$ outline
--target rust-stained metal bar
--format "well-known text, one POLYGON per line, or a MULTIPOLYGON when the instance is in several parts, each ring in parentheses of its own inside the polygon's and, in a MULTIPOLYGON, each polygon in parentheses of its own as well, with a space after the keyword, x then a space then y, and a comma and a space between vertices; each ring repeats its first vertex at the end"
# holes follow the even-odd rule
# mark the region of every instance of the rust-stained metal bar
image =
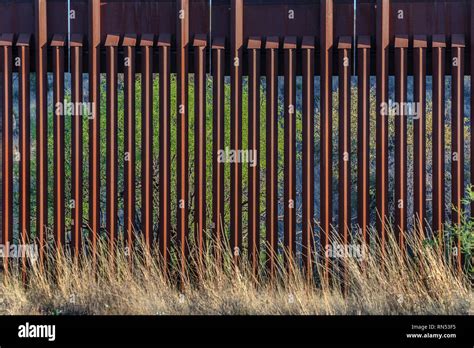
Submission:
POLYGON ((64 105, 64 48, 65 40, 63 36, 56 35, 51 44, 53 48, 53 65, 54 75, 53 92, 54 114, 53 122, 54 134, 54 152, 53 156, 54 170, 54 235, 55 245, 59 253, 65 241, 65 166, 65 148, 64 119, 66 112, 64 105))
POLYGON ((395 121, 395 229, 395 234, 402 251, 405 251, 405 235, 407 231, 407 208, 408 204, 407 193, 407 118, 408 116, 403 107, 407 102, 407 52, 409 44, 409 40, 407 35, 398 35, 395 39, 395 101, 400 106, 398 114, 394 115, 395 121))
POLYGON ((260 165, 259 161, 260 139, 260 67, 261 41, 260 37, 249 37, 247 48, 248 50, 248 62, 249 66, 248 89, 248 149, 253 155, 253 163, 249 161, 248 172, 248 237, 248 254, 253 276, 257 278, 259 270, 260 236, 260 165))
POLYGON ((178 112, 177 117, 177 237, 178 259, 181 276, 186 275, 186 264, 189 253, 188 236, 188 163, 189 159, 188 148, 188 56, 189 34, 189 0, 177 0, 177 28, 176 37, 177 45, 176 49, 177 65, 177 108, 178 112))
POLYGON ((328 281, 330 268, 329 258, 325 251, 330 244, 330 240, 332 220, 332 75, 333 25, 333 0, 321 0, 321 68, 320 73, 321 77, 320 112, 321 116, 320 125, 320 204, 321 247, 323 255, 324 278, 328 281))
POLYGON ((413 43, 414 53, 414 101, 416 104, 417 113, 414 117, 414 203, 415 227, 421 238, 425 236, 426 214, 426 58, 427 38, 423 35, 415 35, 413 43))
POLYGON ((433 79, 433 94, 432 98, 433 102, 433 173, 433 230, 437 232, 439 245, 443 245, 443 234, 445 219, 445 133, 444 129, 445 125, 444 119, 445 111, 445 61, 446 39, 444 35, 434 35, 432 39, 433 79))
MULTIPOLYGON (((83 204, 83 172, 84 168, 83 161, 83 116, 82 112, 72 114, 71 131, 71 179, 72 191, 71 197, 73 202, 72 213, 72 245, 74 257, 78 257, 82 247, 83 204)), ((83 102, 83 38, 81 34, 71 36, 71 96, 76 111, 83 102)))
MULTIPOLYGON (((462 225, 462 212, 463 206, 462 201, 464 193, 464 61, 465 39, 463 35, 452 35, 451 40, 452 62, 452 105, 451 109, 452 113, 451 119, 452 125, 452 147, 451 160, 452 166, 451 170, 452 182, 452 223, 456 226, 462 225)), ((458 272, 462 270, 461 243, 460 238, 456 238, 455 243, 455 250, 453 254, 458 272)))
POLYGON ((2 199, 1 209, 2 215, 2 244, 4 247, 3 261, 4 271, 8 272, 8 263, 10 247, 13 241, 13 107, 12 103, 13 99, 12 88, 12 47, 14 38, 14 34, 2 34, 0 38, 1 55, 2 91, 1 129, 2 131, 2 179, 1 187, 2 199))
POLYGON ((315 38, 311 36, 305 36, 302 40, 301 50, 302 52, 302 84, 303 112, 302 116, 303 120, 303 157, 302 161, 303 175, 302 185, 303 197, 302 226, 302 259, 307 282, 312 280, 313 276, 314 256, 314 205, 315 196, 314 179, 314 147, 315 143, 314 126, 315 115, 314 104, 314 60, 315 38))
POLYGON ((142 76, 142 122, 141 137, 142 137, 141 160, 141 232, 144 236, 145 244, 148 251, 149 251, 153 242, 153 73, 152 69, 153 65, 153 52, 154 38, 153 34, 143 34, 140 41, 142 60, 141 72, 142 76))
MULTIPOLYGON (((243 63, 242 59, 243 43, 243 13, 244 9, 243 0, 231 0, 231 26, 230 30, 231 34, 230 38, 231 44, 231 91, 230 124, 230 146, 231 150, 238 151, 242 149, 242 69, 243 63)), ((230 244, 234 261, 238 263, 242 249, 242 167, 241 163, 235 162, 230 163, 230 178, 231 182, 230 189, 230 244)))
POLYGON ((338 213, 339 219, 339 233, 344 245, 348 245, 350 236, 351 226, 351 162, 350 158, 351 154, 351 121, 350 117, 351 107, 351 59, 352 37, 344 36, 339 38, 338 46, 339 64, 339 159, 339 209, 338 213))
POLYGON ((46 0, 35 0, 35 25, 36 81, 36 163, 37 167, 36 174, 37 179, 36 183, 37 189, 36 210, 37 214, 36 221, 36 233, 39 244, 39 257, 40 267, 42 268, 44 260, 48 219, 48 163, 47 150, 48 146, 47 131, 48 119, 47 106, 47 17, 46 0))
POLYGON ((94 267, 96 263, 97 243, 100 227, 100 55, 101 33, 101 0, 89 0, 89 97, 89 102, 91 103, 92 111, 89 122, 89 219, 90 237, 93 263, 94 267))
POLYGON ((169 34, 161 34, 158 39, 159 53, 159 58, 160 94, 159 98, 160 104, 160 148, 159 163, 160 167, 159 176, 159 233, 159 248, 165 270, 166 270, 170 261, 170 255, 169 255, 171 231, 170 206, 170 140, 170 54, 171 38, 169 34))
POLYGON ((292 264, 295 260, 296 250, 296 37, 285 37, 283 46, 284 52, 284 92, 284 155, 284 240, 286 260, 288 269, 292 269, 292 264))
POLYGON ((388 213, 388 116, 384 111, 383 105, 388 105, 388 97, 389 39, 390 0, 377 0, 376 31, 376 52, 377 56, 376 61, 377 68, 376 79, 376 84, 377 88, 376 95, 376 193, 377 221, 377 229, 380 240, 382 255, 385 254, 386 233, 388 213))
POLYGON ((198 261, 201 265, 203 261, 205 242, 206 218, 206 63, 205 54, 207 43, 207 38, 205 34, 197 34, 194 39, 193 43, 194 49, 195 72, 194 87, 195 96, 194 105, 195 126, 194 124, 195 137, 195 208, 194 221, 195 239, 198 255, 198 261))
POLYGON ((362 235, 362 240, 364 244, 369 243, 368 230, 370 223, 370 204, 369 200, 370 184, 370 51, 371 45, 369 36, 359 36, 357 41, 358 61, 357 65, 358 77, 358 127, 357 138, 358 158, 357 169, 358 177, 357 186, 358 192, 357 196, 358 212, 358 225, 362 235))
POLYGON ((266 267, 269 274, 272 278, 276 275, 277 268, 278 238, 278 126, 278 54, 279 42, 278 37, 268 37, 266 40, 265 52, 266 50, 266 178, 266 236, 267 250, 266 267))
POLYGON ((113 258, 115 254, 115 248, 117 232, 118 195, 117 187, 118 177, 118 138, 117 134, 118 126, 118 103, 117 82, 118 70, 117 66, 118 46, 120 37, 117 35, 107 35, 105 43, 107 59, 106 96, 106 177, 106 229, 108 237, 109 249, 110 256, 113 258))
POLYGON ((135 66, 136 62, 136 52, 137 38, 135 34, 125 34, 122 45, 124 48, 124 227, 128 258, 131 263, 132 257, 132 252, 135 235, 135 226, 136 217, 135 213, 136 197, 136 179, 135 168, 136 164, 135 135, 136 130, 135 77, 136 70, 135 66))
POLYGON ((213 173, 213 223, 214 233, 213 237, 216 248, 215 255, 220 264, 222 261, 222 249, 224 246, 223 240, 224 234, 224 192, 224 163, 219 160, 219 151, 224 151, 225 142, 224 138, 225 132, 225 120, 224 109, 225 105, 224 86, 225 62, 225 39, 221 37, 213 39, 212 48, 212 63, 213 85, 213 153, 212 157, 213 173))
MULTIPOLYGON (((17 40, 18 54, 20 59, 19 80, 19 159, 20 165, 19 174, 20 178, 19 191, 19 227, 21 244, 26 245, 31 237, 30 210, 30 177, 31 173, 30 166, 30 148, 31 144, 30 131, 30 52, 31 34, 21 34, 17 40)), ((27 271, 27 259, 26 254, 22 254, 22 280, 26 283, 27 271)))

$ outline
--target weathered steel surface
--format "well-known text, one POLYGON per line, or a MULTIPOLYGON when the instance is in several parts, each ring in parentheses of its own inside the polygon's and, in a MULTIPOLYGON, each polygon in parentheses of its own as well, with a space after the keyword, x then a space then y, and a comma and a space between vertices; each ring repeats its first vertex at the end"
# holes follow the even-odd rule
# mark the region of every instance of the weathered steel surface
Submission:
POLYGON ((101 4, 100 0, 89 0, 88 5, 89 23, 88 27, 89 57, 89 102, 91 103, 92 111, 89 122, 89 221, 90 237, 93 261, 95 263, 98 236, 100 228, 100 131, 100 73, 101 69, 100 60, 100 54, 101 40, 100 36, 101 24, 101 4))
MULTIPOLYGON (((231 83, 230 130, 230 144, 231 150, 238 151, 242 149, 242 76, 243 54, 243 0, 231 0, 231 58, 231 83)), ((233 253, 234 262, 238 262, 242 250, 242 165, 239 161, 235 161, 230 164, 230 178, 231 182, 230 193, 230 246, 233 253)))
POLYGON ((40 266, 43 266, 48 222, 48 154, 47 150, 48 146, 48 133, 47 129, 48 121, 47 98, 47 43, 48 45, 47 31, 46 0, 35 0, 35 33, 36 75, 36 87, 37 91, 36 96, 36 188, 37 197, 36 202, 36 233, 39 244, 39 252, 40 266))
MULTIPOLYGON (((72 204, 72 243, 74 256, 78 256, 82 247, 83 210, 83 172, 84 168, 83 157, 83 114, 81 111, 80 115, 72 115, 71 130, 71 154, 72 204)), ((71 101, 77 105, 83 102, 83 38, 81 34, 71 36, 71 101)))
POLYGON ((167 268, 170 260, 169 251, 170 247, 171 229, 170 194, 171 190, 170 185, 170 125, 170 40, 170 34, 162 34, 158 39, 159 52, 160 96, 160 147, 159 164, 160 162, 159 181, 159 200, 160 204, 159 209, 159 246, 163 264, 167 268))
POLYGON ((126 236, 126 243, 129 259, 131 261, 133 242, 135 237, 136 227, 135 223, 136 219, 135 209, 136 203, 136 146, 136 109, 135 100, 136 94, 135 90, 136 56, 136 50, 137 38, 135 34, 125 34, 123 40, 122 45, 124 49, 124 229, 126 236))
POLYGON ((177 101, 177 148, 176 152, 177 160, 177 184, 176 188, 177 196, 177 245, 179 254, 178 259, 180 266, 180 273, 184 275, 189 252, 188 237, 188 192, 189 188, 188 177, 188 163, 189 159, 188 148, 188 60, 189 32, 189 20, 190 16, 188 0, 178 0, 176 6, 176 11, 175 15, 179 20, 177 21, 176 45, 177 101))
POLYGON ((105 42, 107 54, 106 97, 106 191, 106 228, 108 239, 110 257, 114 257, 116 241, 118 229, 118 137, 118 90, 117 74, 119 36, 115 35, 108 35, 105 42))
POLYGON ((433 135, 433 174, 433 223, 432 225, 433 231, 438 232, 439 242, 442 246, 443 240, 442 234, 445 220, 445 153, 445 119, 444 115, 445 107, 445 81, 446 39, 444 35, 435 35, 432 40, 433 80, 433 119, 432 123, 433 135))
POLYGON ((332 177, 333 170, 332 165, 332 119, 332 67, 333 45, 334 38, 333 33, 333 0, 326 0, 321 2, 322 6, 320 15, 321 19, 321 51, 320 62, 321 68, 320 73, 321 77, 320 116, 320 199, 321 248, 324 254, 324 261, 325 277, 329 277, 329 257, 325 252, 331 243, 333 206, 332 177))
POLYGON ((379 234, 382 251, 383 253, 385 249, 388 217, 388 156, 388 115, 382 106, 388 104, 388 89, 389 45, 390 0, 377 0, 377 15, 376 38, 377 70, 376 113, 376 186, 377 230, 379 234))
POLYGON ((60 248, 64 242, 65 232, 65 159, 64 120, 65 114, 64 107, 57 107, 63 105, 64 99, 64 38, 60 38, 56 37, 52 44, 54 44, 53 55, 54 74, 53 93, 54 105, 55 107, 53 123, 54 127, 54 215, 54 236, 57 248, 60 248))
POLYGON ((222 250, 224 238, 224 214, 225 194, 224 179, 225 181, 224 163, 220 161, 218 153, 224 149, 225 121, 224 109, 225 105, 224 88, 225 60, 225 42, 223 38, 214 38, 212 45, 212 66, 213 88, 213 152, 212 156, 213 194, 213 237, 216 249, 215 255, 219 263, 222 261, 222 250))
POLYGON ((358 224, 362 237, 364 243, 369 242, 368 235, 368 229, 370 225, 370 136, 370 51, 371 45, 369 36, 359 36, 357 40, 357 54, 358 62, 357 66, 358 84, 358 122, 357 141, 358 157, 357 164, 358 172, 357 190, 358 224))
POLYGON ((202 263, 204 256, 206 222, 206 127, 206 63, 205 52, 207 44, 207 40, 206 35, 196 35, 193 42, 195 57, 195 69, 194 90, 195 94, 194 103, 194 111, 195 123, 194 127, 195 137, 195 162, 194 166, 195 174, 195 212, 194 216, 195 240, 198 252, 198 261, 202 263))

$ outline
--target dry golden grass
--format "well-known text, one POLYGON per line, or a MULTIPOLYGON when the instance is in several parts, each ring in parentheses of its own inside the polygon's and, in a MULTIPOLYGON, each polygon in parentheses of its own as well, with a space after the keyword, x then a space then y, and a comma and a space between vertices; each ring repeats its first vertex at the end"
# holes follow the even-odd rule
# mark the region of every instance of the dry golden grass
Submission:
MULTIPOLYGON (((0 314, 7 314, 339 314, 463 314, 472 313, 474 306, 474 292, 466 276, 456 274, 442 259, 435 248, 425 246, 416 240, 409 240, 414 255, 408 259, 404 258, 394 240, 390 238, 384 259, 372 248, 366 253, 363 263, 354 258, 346 258, 347 275, 347 294, 343 294, 338 285, 307 284, 302 274, 293 267, 290 271, 280 268, 276 280, 270 282, 263 274, 258 281, 253 278, 246 262, 242 261, 238 270, 232 264, 231 257, 224 257, 223 267, 218 267, 215 258, 208 254, 203 262, 202 272, 196 272, 192 275, 172 275, 168 278, 164 277, 156 257, 134 258, 132 267, 124 254, 118 254, 113 265, 104 245, 100 247, 95 273, 90 258, 83 258, 78 265, 63 255, 56 267, 50 255, 48 271, 41 271, 33 264, 26 287, 21 280, 21 271, 14 267, 8 276, 4 276, 0 286, 0 314), (180 287, 178 279, 186 279, 180 287)), ((196 261, 190 260, 190 266, 197 265, 196 261)), ((320 270, 319 265, 315 271, 316 277, 320 270)))

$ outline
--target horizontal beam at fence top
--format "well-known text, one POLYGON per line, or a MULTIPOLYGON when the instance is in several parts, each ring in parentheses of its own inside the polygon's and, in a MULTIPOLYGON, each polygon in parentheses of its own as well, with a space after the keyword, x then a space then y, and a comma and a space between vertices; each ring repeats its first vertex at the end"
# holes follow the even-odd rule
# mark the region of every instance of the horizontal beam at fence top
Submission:
MULTIPOLYGON (((316 38, 316 54, 318 54, 321 35, 320 30, 321 2, 316 0, 244 0, 243 5, 243 38, 245 45, 250 37, 259 37, 263 39, 275 36, 279 37, 281 45, 285 36, 296 36, 299 45, 304 36, 312 36, 316 38)), ((408 35, 410 39, 419 34, 427 35, 430 40, 433 35, 445 34, 449 41, 451 35, 460 34, 466 36, 466 42, 470 42, 470 2, 465 0, 434 1, 418 0, 391 0, 389 9, 390 25, 389 39, 392 46, 397 35, 408 35)), ((171 54, 171 62, 175 62, 176 32, 179 15, 187 15, 179 12, 177 0, 149 1, 114 0, 100 2, 100 39, 103 46, 108 34, 122 35, 133 33, 139 35, 153 33, 157 39, 162 34, 170 34, 171 54)), ((193 39, 197 35, 207 35, 208 39, 221 36, 229 49, 231 31, 230 0, 213 0, 210 8, 210 0, 189 0, 189 38, 193 39)), ((375 44, 376 22, 376 0, 358 0, 356 12, 352 0, 333 0, 333 34, 335 39, 344 36, 354 36, 354 26, 356 36, 369 35, 375 44)), ((34 1, 0 1, 0 33, 34 33, 34 1)), ((67 1, 47 0, 47 36, 49 41, 57 34, 68 34, 67 1)), ((81 34, 87 44, 91 18, 89 14, 90 1, 82 0, 71 0, 70 24, 71 34, 81 34)), ((470 61, 470 50, 466 50, 466 62, 470 61)), ((470 64, 466 64, 466 74, 470 73, 470 64)), ((105 63, 105 49, 103 49, 103 59, 105 63)), ((52 72, 52 66, 48 66, 48 70, 52 72)), ((191 72, 194 65, 191 59, 191 72)), ((242 72, 246 75, 246 66, 242 72)), ((171 72, 175 69, 172 63, 171 72)), ((84 67, 87 72, 87 63, 84 67)))
MULTIPOLYGON (((246 0, 244 4, 244 38, 251 36, 269 36, 276 35, 289 36, 320 35, 320 0, 282 0, 278 1, 246 0)), ((414 0, 392 0, 390 8, 391 26, 391 39, 397 34, 430 34, 441 33, 450 34, 454 33, 469 34, 470 6, 469 1, 463 0, 438 1, 414 0)), ((175 34, 179 14, 176 0, 164 1, 141 1, 119 0, 117 1, 101 1, 101 38, 105 40, 106 35, 111 33, 120 34, 132 32, 139 34, 151 32, 157 34, 163 32, 175 34)), ((208 0, 189 0, 189 34, 208 33, 212 29, 213 35, 230 37, 230 0, 213 0, 211 8, 208 0)), ((34 13, 34 1, 0 1, 0 32, 34 32, 31 19, 34 13)), ((352 35, 354 28, 354 5, 352 0, 334 0, 334 36, 352 35)), ((47 0, 48 35, 68 33, 67 1, 47 0)), ((365 35, 375 32, 375 23, 376 5, 375 1, 359 1, 355 13, 358 34, 365 35)), ((82 0, 71 0, 71 32, 87 34, 89 25, 89 2, 82 0)))
MULTIPOLYGON (((151 49, 154 57, 159 58, 159 46, 170 46, 170 73, 176 73, 177 55, 174 44, 160 42, 161 36, 170 34, 162 34, 156 37, 151 49)), ((230 50, 224 45, 218 47, 213 44, 204 48, 205 56, 209 57, 214 50, 221 50, 225 61, 224 68, 224 76, 230 76, 231 60, 230 50)), ((117 72, 123 74, 126 69, 122 63, 126 56, 127 48, 131 46, 124 39, 132 34, 126 34, 121 36, 120 42, 117 48, 119 61, 117 72)), ((78 36, 82 34, 72 34, 71 39, 71 50, 70 55, 72 55, 72 49, 77 46, 83 48, 85 58, 82 62, 82 68, 85 73, 89 73, 89 49, 85 41, 73 41, 74 36, 78 36)), ((429 45, 426 49, 426 76, 431 76, 433 72, 432 56, 439 44, 429 39, 429 45)), ((374 43, 368 45, 368 54, 371 58, 370 62, 369 73, 372 77, 376 75, 376 48, 374 43)), ((247 77, 249 72, 248 56, 252 50, 249 46, 250 38, 244 45, 243 51, 242 74, 247 77)), ((29 43, 24 43, 19 40, 20 35, 14 35, 12 48, 13 56, 17 58, 20 54, 22 45, 33 47, 33 40, 29 43)), ((283 60, 284 56, 284 44, 276 44, 276 53, 279 57, 278 66, 278 76, 284 76, 283 60)), ((314 48, 315 57, 314 76, 320 76, 320 66, 318 62, 321 56, 320 42, 316 39, 316 44, 314 48)), ((100 73, 106 73, 106 46, 105 42, 100 45, 100 73)), ((47 48, 47 57, 52 56, 54 49, 59 44, 56 39, 62 34, 55 34, 51 39, 47 48)), ((136 73, 142 73, 142 64, 140 46, 136 45, 136 56, 135 69, 136 73)), ((465 75, 470 77, 471 55, 470 50, 465 50, 464 57, 466 61, 465 70, 465 75)), ((301 57, 307 48, 302 44, 303 40, 309 36, 298 38, 296 51, 297 57, 301 57)), ((188 72, 194 73, 195 50, 188 50, 189 67, 188 72)), ((266 62, 265 57, 268 51, 262 47, 259 51, 261 58, 260 66, 262 70, 266 70, 266 62)), ((450 37, 446 37, 446 57, 451 57, 453 53, 450 37)), ((390 59, 388 69, 390 77, 395 75, 395 59, 390 59)), ((413 40, 409 40, 410 44, 406 49, 408 57, 413 57, 416 51, 413 47, 413 40)), ((410 77, 414 75, 414 67, 411 58, 407 64, 407 72, 410 77)), ((207 59, 206 64, 206 73, 212 73, 212 59, 207 59)), ((68 44, 65 40, 61 45, 65 45, 64 60, 66 64, 68 60, 68 44)), ((55 72, 52 60, 48 58, 47 69, 50 73, 55 72)), ((339 76, 339 68, 336 64, 331 67, 332 76, 339 76)), ((389 56, 393 58, 396 53, 396 44, 389 47, 389 56)), ((296 76, 303 76, 302 65, 296 64, 296 76)), ((36 60, 36 51, 32 48, 29 52, 31 62, 36 60)), ((160 72, 157 60, 151 68, 154 74, 160 72)), ((351 47, 354 50, 365 48, 356 41, 351 47)), ((446 74, 451 75, 451 64, 445 64, 446 74)), ((332 60, 338 60, 337 50, 332 50, 332 60)), ((262 38, 263 45, 276 37, 262 38)), ((12 72, 19 72, 20 68, 14 64, 12 72)), ((30 72, 36 72, 36 65, 31 65, 30 72)), ((69 72, 70 65, 65 64, 65 72, 69 72)), ((359 63, 357 60, 353 65, 356 69, 359 63)), ((336 37, 335 41, 339 41, 342 37, 336 37)), ((357 72, 352 68, 352 76, 357 72)), ((368 36, 360 36, 360 38, 368 38, 368 36)), ((198 34, 192 38, 193 42, 198 34)), ((435 34, 433 38, 440 36, 435 34)), ((467 49, 471 45, 465 45, 467 49)), ((354 57, 350 56, 351 62, 354 57)), ((373 36, 371 42, 375 41, 373 36)), ((211 38, 214 42, 216 38, 211 38)))

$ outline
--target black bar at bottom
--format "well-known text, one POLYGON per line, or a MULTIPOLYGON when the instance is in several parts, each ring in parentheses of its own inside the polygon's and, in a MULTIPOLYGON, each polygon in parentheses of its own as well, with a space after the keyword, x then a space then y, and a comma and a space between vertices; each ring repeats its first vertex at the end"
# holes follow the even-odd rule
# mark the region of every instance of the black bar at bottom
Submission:
POLYGON ((462 346, 472 346, 474 335, 472 331, 474 317, 470 316, 264 316, 136 316, 132 317, 120 316, 0 316, 1 337, 0 342, 2 347, 21 345, 37 345, 42 347, 63 345, 129 345, 134 347, 151 343, 158 346, 183 344, 187 346, 236 344, 240 346, 255 345, 285 346, 308 345, 319 346, 323 343, 348 346, 377 344, 377 346, 432 346, 442 345, 451 347, 462 346), (48 337, 38 338, 19 338, 19 332, 23 329, 22 325, 27 325, 31 330, 31 325, 55 325, 55 334, 54 341, 49 341, 48 337))

